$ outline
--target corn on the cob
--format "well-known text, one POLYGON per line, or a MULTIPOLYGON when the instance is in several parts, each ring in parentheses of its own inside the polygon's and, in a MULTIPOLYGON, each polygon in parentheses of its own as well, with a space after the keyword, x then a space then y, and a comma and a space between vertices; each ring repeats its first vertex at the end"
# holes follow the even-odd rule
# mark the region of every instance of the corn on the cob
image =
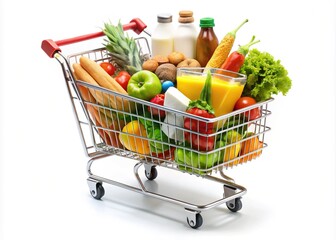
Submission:
POLYGON ((238 31, 247 21, 248 23, 248 18, 237 27, 237 28, 230 32, 226 34, 217 47, 214 52, 207 64, 206 67, 213 68, 220 68, 225 61, 229 54, 233 46, 235 39, 237 30, 238 31))

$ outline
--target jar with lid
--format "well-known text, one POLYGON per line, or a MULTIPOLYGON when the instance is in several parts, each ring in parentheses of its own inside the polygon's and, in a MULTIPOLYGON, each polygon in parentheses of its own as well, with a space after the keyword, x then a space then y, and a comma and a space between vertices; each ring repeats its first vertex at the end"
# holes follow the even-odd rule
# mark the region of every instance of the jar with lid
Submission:
POLYGON ((204 18, 200 19, 200 25, 201 29, 198 35, 196 43, 196 60, 200 63, 201 67, 205 67, 219 43, 218 39, 213 29, 215 25, 214 23, 214 19, 212 18, 206 17, 208 18, 204 18))
POLYGON ((158 55, 162 55, 166 56, 170 54, 173 50, 173 43, 174 27, 172 21, 172 14, 164 13, 166 14, 158 14, 157 17, 157 21, 158 23, 151 36, 151 46, 152 56, 158 55))
POLYGON ((184 54, 186 58, 191 58, 195 59, 196 55, 196 43, 198 32, 198 31, 194 23, 193 11, 180 11, 179 14, 179 24, 176 29, 175 31, 174 38, 174 51, 180 52, 184 54))

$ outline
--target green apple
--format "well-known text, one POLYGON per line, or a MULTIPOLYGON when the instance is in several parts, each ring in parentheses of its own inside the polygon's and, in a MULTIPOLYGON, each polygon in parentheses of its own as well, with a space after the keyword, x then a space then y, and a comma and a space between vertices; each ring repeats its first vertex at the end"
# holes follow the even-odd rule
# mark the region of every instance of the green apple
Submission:
POLYGON ((150 71, 146 70, 141 70, 132 75, 127 86, 127 91, 129 95, 137 98, 149 101, 151 99, 158 94, 161 93, 162 89, 161 81, 160 80, 156 74, 150 71))

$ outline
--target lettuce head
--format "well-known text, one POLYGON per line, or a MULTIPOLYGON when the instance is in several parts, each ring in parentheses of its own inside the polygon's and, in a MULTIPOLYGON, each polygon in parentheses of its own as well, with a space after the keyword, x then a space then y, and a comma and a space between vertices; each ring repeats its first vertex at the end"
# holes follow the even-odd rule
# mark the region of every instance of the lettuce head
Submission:
POLYGON ((242 94, 244 96, 250 96, 256 99, 256 101, 261 101, 266 100, 270 98, 274 95, 281 93, 286 96, 292 85, 292 80, 288 77, 288 73, 284 66, 280 62, 280 60, 275 60, 271 54, 267 52, 261 52, 257 49, 252 49, 250 51, 245 59, 244 63, 239 72, 247 76, 247 80, 242 94))

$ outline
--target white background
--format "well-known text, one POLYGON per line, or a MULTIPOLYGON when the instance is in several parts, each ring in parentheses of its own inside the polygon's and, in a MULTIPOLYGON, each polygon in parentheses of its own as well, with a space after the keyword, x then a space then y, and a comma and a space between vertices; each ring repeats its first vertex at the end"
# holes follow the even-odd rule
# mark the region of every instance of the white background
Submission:
MULTIPOLYGON (((335 124, 335 51, 336 6, 334 1, 261 1, 161 1, 95 1, 20 1, 0 0, 0 7, 0 138, 0 239, 108 239, 120 234, 125 237, 172 239, 195 239, 214 236, 227 239, 335 239, 335 124), (53 59, 47 57, 40 47, 41 40, 51 38, 56 40, 99 31, 105 21, 126 23, 135 17, 140 17, 148 26, 148 31, 152 31, 156 23, 156 14, 162 12, 172 12, 176 23, 178 10, 189 9, 194 10, 196 21, 202 17, 210 16, 215 18, 217 35, 221 38, 246 18, 250 20, 238 33, 235 45, 248 42, 253 34, 262 41, 257 46, 260 50, 269 52, 286 67, 294 85, 286 97, 278 95, 270 106, 273 113, 268 122, 272 129, 267 138, 269 146, 258 160, 227 171, 238 183, 249 189, 243 199, 243 208, 239 213, 231 214, 224 205, 203 212, 204 225, 196 231, 186 225, 184 208, 115 187, 106 187, 106 195, 101 202, 90 197, 86 181, 86 158, 81 144, 59 64, 53 59), (31 11, 37 4, 41 10, 31 11)), ((215 194, 221 194, 221 190, 197 179, 160 168, 156 187, 166 192, 187 195, 191 198, 196 189, 206 185, 202 190, 206 198, 215 194)), ((131 163, 125 159, 118 159, 123 161, 107 161, 103 169, 134 183, 131 163)))

